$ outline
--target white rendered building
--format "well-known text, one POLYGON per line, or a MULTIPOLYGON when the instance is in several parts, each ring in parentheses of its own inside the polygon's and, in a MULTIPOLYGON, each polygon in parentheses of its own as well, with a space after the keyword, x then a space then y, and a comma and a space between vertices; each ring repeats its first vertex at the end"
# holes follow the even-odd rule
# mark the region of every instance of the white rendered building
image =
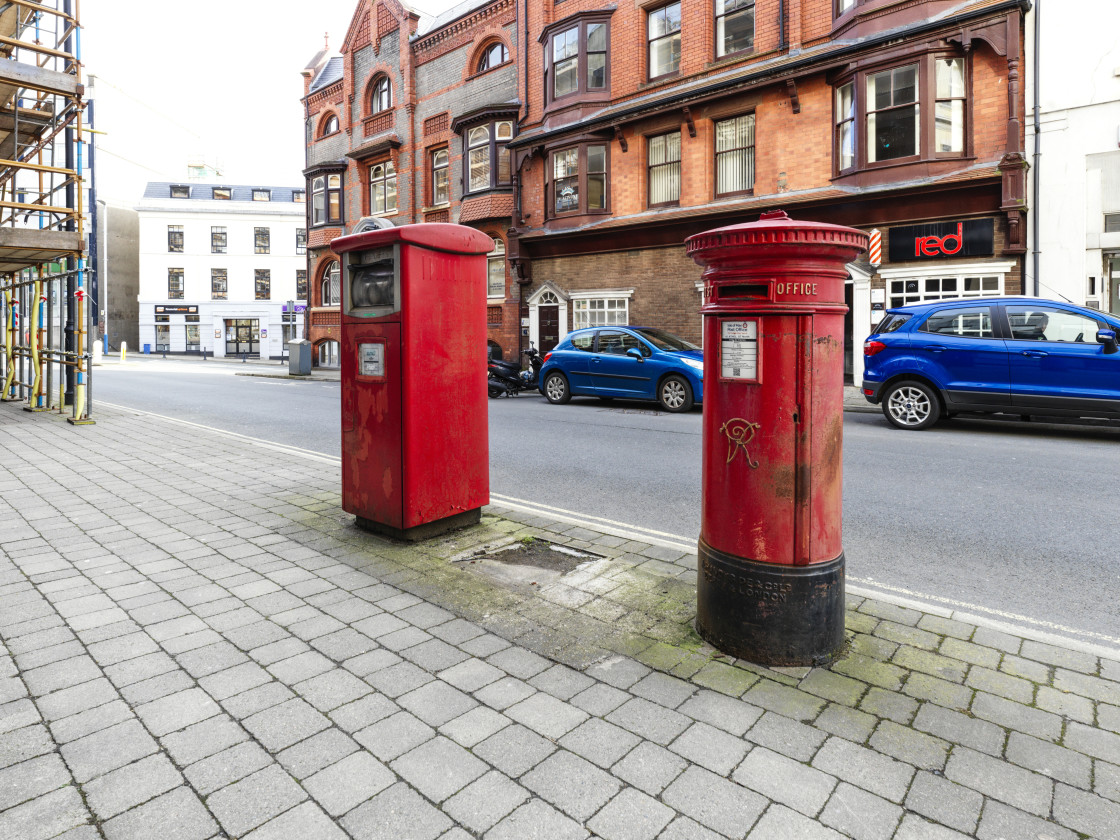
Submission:
POLYGON ((307 293, 305 196, 303 189, 190 183, 150 182, 137 209, 139 217, 139 330, 141 351, 273 359, 283 359, 288 339, 301 337, 307 293))
POLYGON ((1085 305, 1120 314, 1120 37, 1120 5, 1114 0, 1078 0, 1074 3, 1035 0, 1026 20, 1027 59, 1022 74, 1026 82, 1025 154, 1031 166, 1029 235, 1025 293, 1085 305), (1036 136, 1034 114, 1037 106, 1039 131, 1036 136))

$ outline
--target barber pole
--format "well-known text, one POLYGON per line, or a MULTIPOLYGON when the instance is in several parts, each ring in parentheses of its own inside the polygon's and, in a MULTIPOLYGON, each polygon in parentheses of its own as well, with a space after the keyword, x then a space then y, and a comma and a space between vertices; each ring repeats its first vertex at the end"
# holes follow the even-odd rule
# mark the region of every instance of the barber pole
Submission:
POLYGON ((871 265, 877 267, 881 264, 882 238, 881 232, 877 229, 873 229, 870 233, 869 256, 869 261, 871 265))

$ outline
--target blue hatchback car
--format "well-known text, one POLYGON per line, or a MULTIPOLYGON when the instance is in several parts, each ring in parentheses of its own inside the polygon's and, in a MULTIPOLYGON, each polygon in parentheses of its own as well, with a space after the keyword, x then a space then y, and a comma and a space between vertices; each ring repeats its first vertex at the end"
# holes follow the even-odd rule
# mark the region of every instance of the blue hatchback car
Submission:
POLYGON ((539 377, 539 390, 553 404, 566 404, 573 395, 655 400, 668 412, 686 412, 702 399, 703 357, 701 348, 679 337, 657 328, 612 326, 579 329, 570 333, 545 358, 539 377))
POLYGON ((958 412, 998 412, 1031 415, 1120 418, 1120 354, 1117 342, 1120 317, 1057 301, 1020 297, 993 297, 926 302, 888 310, 864 345, 865 369, 862 391, 868 402, 881 405, 888 422, 901 429, 923 429, 958 412))

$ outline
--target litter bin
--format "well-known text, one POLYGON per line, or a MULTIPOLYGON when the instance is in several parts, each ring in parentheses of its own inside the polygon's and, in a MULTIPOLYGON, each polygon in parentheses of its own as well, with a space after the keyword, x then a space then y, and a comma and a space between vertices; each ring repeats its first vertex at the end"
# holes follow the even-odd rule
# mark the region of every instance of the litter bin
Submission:
POLYGON ((311 372, 311 342, 305 339, 296 339, 288 342, 289 358, 289 375, 309 376, 311 372))
POLYGON ((146 354, 150 354, 151 352, 151 345, 147 343, 143 344, 143 353, 146 354))

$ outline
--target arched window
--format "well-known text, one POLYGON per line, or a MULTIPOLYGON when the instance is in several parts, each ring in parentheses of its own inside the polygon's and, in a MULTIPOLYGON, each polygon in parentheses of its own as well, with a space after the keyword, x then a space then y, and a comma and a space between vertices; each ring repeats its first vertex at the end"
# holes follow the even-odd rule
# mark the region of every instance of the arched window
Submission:
POLYGON ((495 236, 493 240, 494 249, 488 254, 488 297, 504 297, 505 281, 505 257, 506 249, 503 241, 495 236))
POLYGON ((558 297, 550 291, 546 291, 541 294, 537 301, 538 305, 554 305, 559 303, 558 297))
POLYGON ((322 368, 336 368, 340 367, 340 346, 338 342, 333 340, 327 340, 322 342, 318 346, 318 366, 322 368))
POLYGON ((336 306, 340 304, 340 274, 339 263, 336 261, 332 261, 324 273, 320 289, 321 294, 320 299, 322 306, 336 306))
POLYGON ((374 80, 371 90, 371 102, 370 109, 371 113, 377 113, 387 110, 392 107, 392 97, 390 81, 388 76, 383 75, 374 80))
POLYGON ((477 65, 476 72, 480 73, 504 63, 508 61, 508 50, 505 44, 499 41, 494 43, 485 49, 480 58, 477 65))
POLYGON ((449 178, 448 171, 449 157, 447 149, 441 149, 432 154, 432 206, 438 206, 449 202, 449 178))
POLYGON ((339 120, 337 115, 331 114, 324 122, 320 136, 323 137, 335 133, 339 131, 339 120))

